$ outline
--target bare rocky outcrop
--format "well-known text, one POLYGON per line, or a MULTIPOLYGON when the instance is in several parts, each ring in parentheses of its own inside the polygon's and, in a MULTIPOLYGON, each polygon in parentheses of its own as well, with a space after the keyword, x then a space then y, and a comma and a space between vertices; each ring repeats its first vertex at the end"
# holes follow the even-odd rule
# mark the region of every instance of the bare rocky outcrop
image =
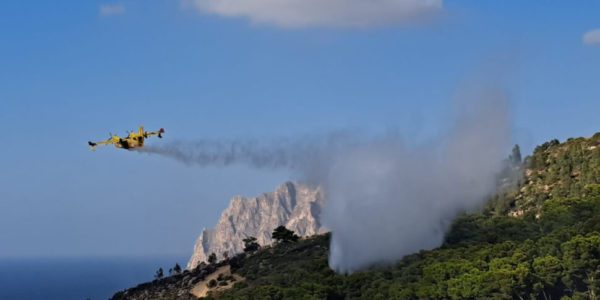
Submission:
POLYGON ((309 236, 325 232, 320 221, 320 216, 323 205, 323 194, 320 188, 315 188, 305 185, 291 182, 287 182, 272 192, 263 194, 257 197, 248 198, 240 196, 232 198, 228 207, 222 214, 214 229, 204 229, 195 244, 193 254, 188 263, 187 268, 193 269, 202 262, 206 261, 210 253, 215 253, 219 259, 223 259, 223 253, 227 252, 229 256, 239 253, 243 251, 243 239, 251 236, 256 237, 259 244, 264 246, 272 243, 271 234, 276 227, 283 225, 294 231, 300 236, 309 236))

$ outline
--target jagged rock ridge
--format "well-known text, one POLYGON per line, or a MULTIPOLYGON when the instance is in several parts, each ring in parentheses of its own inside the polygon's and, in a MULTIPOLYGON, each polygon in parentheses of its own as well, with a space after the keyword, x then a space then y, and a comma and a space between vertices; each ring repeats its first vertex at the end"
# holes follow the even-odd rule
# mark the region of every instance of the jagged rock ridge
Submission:
POLYGON ((313 188, 306 185, 291 182, 287 182, 279 187, 273 192, 263 194, 257 197, 248 198, 240 196, 232 198, 228 207, 222 214, 214 229, 204 229, 195 244, 193 254, 188 263, 187 268, 192 269, 202 262, 206 261, 210 253, 215 253, 219 259, 223 259, 223 253, 227 252, 230 256, 243 251, 243 239, 250 236, 256 237, 259 244, 268 245, 272 243, 271 234, 274 228, 283 225, 294 231, 300 236, 309 236, 325 232, 320 221, 320 215, 323 205, 323 194, 320 188, 313 188))

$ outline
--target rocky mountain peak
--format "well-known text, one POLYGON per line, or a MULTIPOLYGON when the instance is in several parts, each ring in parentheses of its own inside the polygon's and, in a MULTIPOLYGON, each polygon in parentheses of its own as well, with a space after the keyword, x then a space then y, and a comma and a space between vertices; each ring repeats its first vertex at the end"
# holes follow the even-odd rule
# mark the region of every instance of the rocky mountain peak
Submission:
POLYGON ((320 215, 323 204, 323 197, 321 189, 293 182, 286 182, 271 192, 255 197, 236 196, 232 198, 229 205, 223 212, 216 226, 212 229, 204 229, 198 238, 194 247, 194 252, 187 265, 188 269, 192 269, 202 262, 206 260, 211 253, 215 253, 220 260, 225 252, 232 255, 243 251, 243 239, 250 236, 256 237, 259 244, 268 245, 272 243, 271 234, 275 227, 282 225, 294 231, 300 236, 308 236, 320 233, 325 231, 320 222, 320 215))

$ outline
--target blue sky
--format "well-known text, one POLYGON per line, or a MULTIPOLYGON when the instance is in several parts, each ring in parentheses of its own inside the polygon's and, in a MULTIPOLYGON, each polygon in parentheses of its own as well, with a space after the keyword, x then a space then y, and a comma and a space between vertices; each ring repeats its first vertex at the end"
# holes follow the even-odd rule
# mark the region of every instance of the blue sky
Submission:
POLYGON ((256 171, 239 166, 226 169, 188 167, 159 157, 144 156, 108 148, 90 152, 85 142, 145 125, 149 129, 166 128, 166 139, 187 138, 279 137, 349 128, 362 129, 397 128, 411 140, 434 136, 445 128, 454 99, 464 87, 484 81, 498 81, 511 93, 514 139, 527 151, 549 139, 591 135, 600 129, 600 46, 583 44, 582 35, 600 26, 600 1, 461 1, 443 2, 443 8, 426 21, 357 27, 319 25, 290 28, 275 23, 251 21, 252 16, 231 17, 199 10, 188 1, 5 1, 0 2, 0 126, 3 138, 0 165, 0 256, 182 255, 191 251, 194 240, 203 227, 212 227, 231 196, 238 194, 251 195, 270 190, 290 177, 287 172, 256 171), (100 13, 107 4, 111 11, 100 13))

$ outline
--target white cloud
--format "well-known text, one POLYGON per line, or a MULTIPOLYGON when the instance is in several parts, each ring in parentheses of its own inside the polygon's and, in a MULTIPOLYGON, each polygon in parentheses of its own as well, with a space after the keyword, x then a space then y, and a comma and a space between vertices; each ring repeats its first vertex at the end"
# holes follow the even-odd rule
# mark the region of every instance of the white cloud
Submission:
POLYGON ((441 11, 443 6, 443 0, 186 0, 201 12, 215 14, 227 17, 245 17, 256 23, 263 23, 288 28, 311 27, 362 27, 419 22, 441 11))
POLYGON ((122 4, 104 4, 99 6, 99 12, 100 16, 110 16, 121 15, 125 13, 125 6, 122 4))
POLYGON ((600 45, 600 29, 596 29, 586 32, 583 36, 583 43, 587 45, 600 45))

